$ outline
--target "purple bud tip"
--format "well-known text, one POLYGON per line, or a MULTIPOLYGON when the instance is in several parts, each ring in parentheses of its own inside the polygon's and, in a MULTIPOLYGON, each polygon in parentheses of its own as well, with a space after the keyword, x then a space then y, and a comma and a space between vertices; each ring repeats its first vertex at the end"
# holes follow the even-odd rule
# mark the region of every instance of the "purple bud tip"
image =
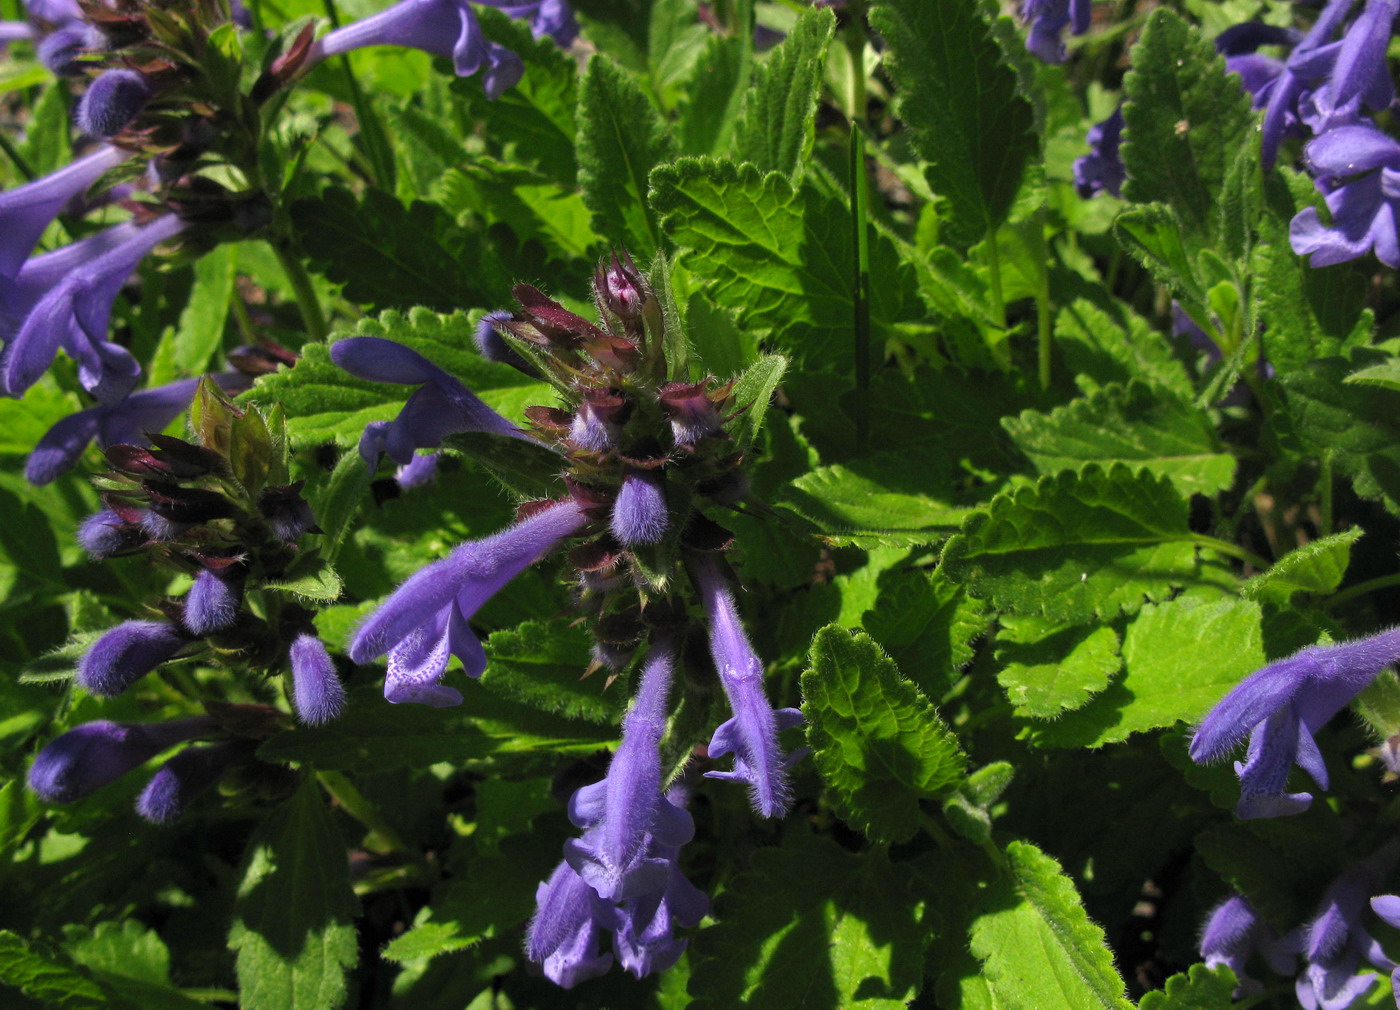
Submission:
POLYGON ((395 480, 401 490, 408 490, 429 484, 436 480, 440 458, 438 452, 431 452, 424 454, 416 454, 408 464, 399 467, 395 473, 395 480))
POLYGON ((186 628, 194 635, 205 635, 227 628, 237 621, 242 593, 242 571, 235 566, 230 570, 218 572, 209 569, 201 570, 196 576, 192 587, 185 597, 183 619, 186 628))
POLYGON ((626 474, 613 507, 610 529, 620 542, 629 547, 659 543, 665 536, 669 527, 669 515, 660 476, 649 472, 633 471, 626 474))
POLYGON ((139 816, 153 824, 169 824, 179 818, 193 800, 216 784, 230 765, 248 749, 242 740, 187 748, 169 760, 151 779, 138 798, 135 807, 139 816))
POLYGON ((123 692, 139 679, 169 659, 185 644, 186 640, 173 625, 164 622, 131 620, 114 627, 97 640, 80 661, 77 677, 78 683, 91 693, 105 697, 115 697, 123 692))
POLYGON ((106 70, 93 81, 77 106, 75 121, 80 131, 92 137, 107 138, 116 135, 138 115, 152 95, 153 89, 148 79, 137 71, 126 69, 106 70))
POLYGON ((104 38, 93 28, 83 23, 75 23, 56 29, 37 44, 37 54, 41 63, 58 77, 76 76, 82 72, 83 65, 79 58, 84 51, 99 48, 104 44, 104 38))
POLYGON ((79 526, 76 535, 79 545, 94 559, 105 559, 134 549, 144 542, 145 536, 139 528, 125 521, 112 510, 104 509, 86 518, 79 526))
POLYGON ((486 314, 477 325, 474 336, 474 342, 480 354, 488 360, 509 365, 528 374, 537 374, 524 358, 503 338, 495 324, 512 321, 514 315, 508 310, 498 310, 486 314))
POLYGON ((320 725, 333 720, 341 714, 346 701, 345 690, 336 672, 334 664, 325 646, 317 636, 302 633, 292 643, 289 650, 289 660, 293 677, 293 701, 297 714, 301 721, 309 725, 320 725))
POLYGON ((147 510, 142 513, 140 520, 140 527, 149 540, 160 543, 174 541, 184 534, 190 524, 171 520, 151 510, 147 510))
POLYGON ((283 487, 270 487, 264 490, 259 501, 259 510, 275 537, 284 541, 297 540, 303 533, 316 531, 314 515, 309 505, 301 494, 301 482, 283 487))
POLYGON ((35 759, 28 776, 28 787, 48 803, 69 803, 86 795, 144 763, 171 744, 192 738, 210 730, 213 724, 206 716, 164 723, 137 725, 100 721, 83 724, 63 734, 48 744, 35 759))

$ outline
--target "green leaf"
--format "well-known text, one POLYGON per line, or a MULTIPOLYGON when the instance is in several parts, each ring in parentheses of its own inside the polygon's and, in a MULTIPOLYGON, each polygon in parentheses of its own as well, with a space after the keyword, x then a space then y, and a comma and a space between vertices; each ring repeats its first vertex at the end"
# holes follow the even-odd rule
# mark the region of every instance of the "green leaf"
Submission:
POLYGON ((1322 596, 1334 592, 1340 585, 1350 561, 1351 547, 1363 534, 1364 530, 1359 527, 1317 539, 1283 556, 1265 572, 1247 581, 1241 588, 1242 596, 1262 602, 1288 605, 1295 594, 1302 592, 1322 596))
POLYGON ((802 521, 807 530, 833 546, 914 545, 934 543, 949 535, 965 518, 969 510, 926 493, 898 489, 907 477, 915 477, 914 484, 932 484, 924 474, 910 475, 906 459, 885 454, 849 464, 819 467, 782 488, 773 504, 802 521))
MULTIPOLYGON (((853 314, 852 239, 849 214, 843 203, 806 180, 796 187, 782 174, 722 160, 685 158, 657 169, 652 176, 652 202, 670 239, 691 251, 684 261, 693 271, 707 277, 708 292, 717 304, 736 313, 742 326, 769 330, 777 347, 794 358, 822 361, 829 365, 849 360, 853 314)), ((872 289, 870 309, 874 339, 881 340, 898 335, 897 323, 907 321, 925 322, 926 313, 918 301, 912 268, 901 263, 893 241, 877 229, 870 244, 871 274, 883 280, 872 289)))
POLYGON ((1007 614, 1000 617, 1003 629, 997 638, 996 661, 1003 666, 996 679, 1006 691, 1017 716, 1043 719, 1056 717, 1065 711, 1080 707, 1105 688, 1121 666, 1118 635, 1112 627, 1076 625, 1067 627, 1040 617, 1007 614))
POLYGON ((728 430, 737 452, 745 452, 759 433, 769 410, 772 398, 788 366, 788 360, 780 355, 764 355, 739 376, 732 389, 733 409, 739 415, 728 430))
POLYGON ((21 778, 13 778, 0 789, 0 854, 4 854, 21 842, 31 829, 44 816, 44 808, 34 793, 26 788, 21 778))
POLYGON ((928 162, 928 185, 947 202, 939 230, 959 245, 971 245, 1005 222, 1031 162, 1040 156, 1034 109, 1021 92, 1017 77, 994 31, 995 7, 983 0, 886 0, 871 7, 870 22, 888 42, 884 65, 896 89, 896 114, 909 126, 917 153, 928 162))
POLYGON ((802 676, 803 707, 814 763, 835 795, 840 816, 879 843, 906 841, 918 832, 922 815, 918 801, 938 799, 961 779, 966 761, 955 737, 934 707, 864 631, 851 634, 836 624, 818 631, 810 652, 810 667, 802 676))
POLYGON ((296 792, 261 825, 248 845, 228 943, 236 953, 241 1005, 251 1010, 335 1010, 346 997, 346 973, 358 960, 354 920, 359 908, 351 888, 344 843, 313 779, 307 775, 296 792))
POLYGON ((199 373, 211 367, 211 361, 221 347, 237 274, 236 245, 225 244, 216 247, 200 259, 194 266, 194 282, 173 339, 173 362, 183 373, 199 373))
POLYGON ((561 478, 566 462, 559 454, 539 443, 488 432, 466 432, 445 437, 444 446, 461 453, 488 470, 505 487, 524 500, 535 500, 555 496, 563 490, 561 478))
POLYGON ((964 587, 948 580, 939 573, 916 569, 881 579, 875 605, 861 614, 859 623, 891 656, 920 688, 930 694, 940 694, 958 679, 960 670, 973 659, 972 642, 985 631, 988 622, 982 603, 967 596, 964 587))
POLYGON ((27 664, 18 679, 20 683, 31 684, 52 683, 71 680, 75 677, 78 664, 91 646, 108 628, 102 630, 75 634, 61 646, 38 657, 27 664))
POLYGON ((1400 358, 1392 358, 1380 364, 1360 369, 1348 375, 1344 381, 1349 384, 1370 385, 1400 391, 1400 358))
POLYGON ((1124 675, 1085 706, 1035 730, 1036 744, 1063 747, 1096 747, 1126 739, 1131 734, 1198 720, 1244 677, 1265 663, 1260 604, 1235 598, 1217 600, 1182 597, 1163 603, 1146 605, 1125 632, 1122 649, 1124 675), (1209 644, 1209 654, 1203 653, 1203 643, 1209 644))
POLYGON ((731 140, 741 106, 748 92, 753 63, 752 33, 726 35, 712 35, 705 41, 705 49, 697 63, 694 75, 688 83, 685 98, 680 105, 677 126, 680 150, 690 155, 711 155, 731 150, 731 140))
POLYGON ((357 450, 349 450, 342 455, 328 479, 319 483, 318 493, 313 500, 313 514, 325 535, 321 543, 322 552, 328 563, 333 563, 350 530, 371 481, 369 469, 357 450))
POLYGON ((1229 1010, 1234 1000, 1234 993, 1238 980, 1229 967, 1221 964, 1212 969, 1204 964, 1191 965, 1188 972, 1174 974, 1167 979, 1163 990, 1145 993, 1139 1003, 1139 1010, 1229 1010))
POLYGON ((994 762, 974 772, 951 794, 944 801, 942 810, 949 823, 958 833, 982 846, 991 843, 993 814, 991 808, 1000 798, 1014 776, 1014 768, 1009 762, 994 762))
POLYGON ((986 889, 987 910, 978 916, 971 928, 971 951, 983 961, 983 973, 997 1007, 1007 1010, 1044 1010, 1049 1007, 1068 1010, 1131 1010, 1132 1004, 1123 997, 1124 983, 1116 971, 1102 929, 1087 918, 1074 885, 1055 860, 1030 843, 1014 841, 1006 846, 1006 872, 986 889))
POLYGON ((926 926, 920 922, 922 906, 909 891, 909 879, 879 848, 852 855, 824 837, 793 832, 780 848, 761 848, 753 853, 750 870, 734 879, 715 904, 715 923, 697 933, 691 951, 693 973, 689 986, 692 1010, 835 1010, 902 1010, 919 990, 926 926))
POLYGON ((1055 345, 1067 368, 1086 391, 1111 383, 1125 383, 1132 379, 1139 379, 1164 388, 1179 398, 1190 400, 1197 393, 1184 367, 1174 354, 1172 346, 1161 332, 1121 303, 1111 302, 1107 308, 1080 297, 1058 312, 1055 324, 1055 345))
POLYGON ((99 1010, 113 1006, 111 991, 57 955, 46 954, 32 947, 21 937, 10 931, 0 931, 0 983, 16 989, 46 1006, 70 1010, 99 1010))
POLYGON ((548 713, 605 724, 617 724, 626 705, 626 693, 621 687, 605 688, 605 677, 582 678, 590 663, 590 637, 585 628, 560 621, 550 624, 528 621, 515 628, 492 633, 487 643, 489 664, 481 679, 482 686, 505 697, 548 713))
POLYGON ((809 9, 802 14, 786 37, 753 72, 753 81, 745 96, 741 117, 734 131, 732 155, 736 161, 753 163, 761 172, 778 171, 795 182, 803 175, 811 155, 815 131, 815 113, 821 87, 827 49, 834 33, 835 17, 830 9, 809 9))
POLYGON ((1171 10, 1159 9, 1151 14, 1139 40, 1131 47, 1132 68, 1125 79, 1124 134, 1121 153, 1127 173, 1124 195, 1134 203, 1161 202, 1169 205, 1186 230, 1200 240, 1215 233, 1231 158, 1249 141, 1254 126, 1249 95, 1225 71, 1224 60, 1201 34, 1171 10))
POLYGON ((332 565, 324 558, 314 553, 304 555, 281 577, 264 583, 265 588, 282 591, 306 600, 327 603, 334 602, 342 594, 343 584, 332 565))
POLYGON ((1126 208, 1114 219, 1113 230, 1121 245, 1150 272, 1154 279, 1170 288, 1192 314, 1199 317, 1206 300, 1205 288, 1197 278, 1195 268, 1183 242, 1182 227, 1171 208, 1161 202, 1126 208))
POLYGON ((1210 495, 1230 487, 1236 466, 1235 457, 1224 452, 1208 416, 1189 402, 1159 388, 1135 380, 1125 386, 1112 384, 1045 414, 1028 410, 1015 417, 1002 418, 1002 426, 1042 474, 1081 469, 1092 461, 1106 466, 1119 461, 1170 479, 1182 495, 1197 493, 1210 495))
POLYGON ((661 232, 654 213, 647 200, 649 172, 673 156, 674 138, 636 82, 608 58, 598 57, 590 60, 580 87, 577 144, 580 184, 585 202, 593 214, 593 228, 600 236, 646 255, 661 246, 661 232))
MULTIPOLYGON (((395 418, 416 387, 358 379, 332 363, 326 344, 310 344, 303 347, 297 367, 261 377, 245 398, 268 408, 280 403, 286 409, 288 434, 295 446, 302 447, 333 441, 344 447, 356 446, 367 423, 395 418)), ((467 314, 438 315, 422 307, 407 312, 386 311, 374 319, 361 319, 352 333, 338 333, 336 339, 354 336, 374 336, 390 339, 409 347, 459 379, 483 401, 509 419, 521 419, 525 405, 553 401, 549 387, 511 367, 486 360, 474 351, 473 328, 467 314)))
POLYGON ((1079 472, 1044 477, 1036 484, 997 496, 986 510, 974 513, 944 548, 941 565, 951 579, 966 584, 971 595, 988 600, 999 609, 1038 615, 1069 624, 1102 620, 1137 611, 1146 600, 1158 600, 1196 576, 1196 560, 1188 523, 1187 502, 1177 494, 1167 479, 1118 464, 1106 471, 1092 464, 1079 472))

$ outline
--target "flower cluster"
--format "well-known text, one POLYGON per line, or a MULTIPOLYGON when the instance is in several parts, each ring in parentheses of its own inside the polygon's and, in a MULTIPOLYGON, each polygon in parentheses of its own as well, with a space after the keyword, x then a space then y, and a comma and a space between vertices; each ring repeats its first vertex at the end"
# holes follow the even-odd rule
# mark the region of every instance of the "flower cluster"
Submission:
MULTIPOLYGON (((603 781, 577 791, 569 815, 583 835, 565 847, 564 860, 540 889, 526 950, 564 987, 607 970, 614 956, 601 951, 602 937, 611 933, 616 960, 638 976, 666 968, 685 946, 673 930, 697 924, 708 904, 678 869, 679 852, 695 830, 686 808, 688 787, 663 776, 668 698, 681 644, 694 631, 687 575, 708 633, 712 662, 731 712, 708 741, 709 759, 732 757, 732 768, 707 770, 706 776, 746 783, 756 813, 781 818, 792 800, 787 771, 797 755, 784 755, 777 736, 803 721, 797 709, 773 710, 763 690, 763 666, 745 635, 721 555, 733 538, 705 512, 734 505, 748 492, 727 426, 735 416, 732 385, 708 376, 693 382, 668 348, 683 346, 658 293, 625 253, 600 266, 594 281, 600 324, 584 319, 526 284, 515 288, 519 312, 491 314, 476 341, 484 354, 545 378, 558 390, 564 405, 529 407, 523 429, 508 423, 449 374, 410 348, 379 338, 351 337, 332 344, 331 358, 358 377, 417 386, 395 420, 368 426, 359 449, 372 466, 382 452, 401 467, 412 465, 415 451, 453 447, 455 434, 478 432, 542 444, 557 456, 566 496, 523 502, 514 525, 490 537, 463 544, 405 581, 356 631, 348 651, 360 663, 388 654, 385 695, 391 701, 455 706, 463 695, 442 680, 454 655, 469 678, 482 674, 488 659, 469 622, 487 599, 528 566, 571 542, 566 558, 576 573, 579 607, 595 633, 594 665, 621 674, 648 638, 647 655, 620 746, 603 781)), ((683 754, 694 741, 671 741, 683 754)))

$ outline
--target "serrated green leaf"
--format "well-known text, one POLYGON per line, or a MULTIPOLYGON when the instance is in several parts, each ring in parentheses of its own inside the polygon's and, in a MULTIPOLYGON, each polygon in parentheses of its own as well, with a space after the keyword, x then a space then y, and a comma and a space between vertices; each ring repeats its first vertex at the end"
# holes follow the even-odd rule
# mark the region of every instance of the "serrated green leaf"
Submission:
POLYGON ((661 246, 661 231, 648 200, 648 176, 655 167, 671 159, 674 149, 674 138, 638 85, 609 59, 600 57, 590 60, 580 86, 577 125, 578 180, 585 202, 593 214, 593 230, 608 240, 647 253, 661 246))
POLYGON ((0 931, 0 983, 16 989, 46 1006, 70 1010, 101 1010, 112 1006, 112 993, 86 974, 57 956, 46 954, 32 947, 21 937, 10 931, 0 931))
POLYGON ((90 928, 76 925, 65 926, 65 950, 75 961, 92 970, 108 972, 159 984, 169 984, 170 954, 165 942, 152 930, 135 920, 101 922, 90 928))
POLYGON ((678 110, 677 131, 680 151, 693 155, 712 155, 731 150, 731 139, 742 104, 749 89, 753 63, 752 33, 736 33, 729 35, 711 35, 707 40, 678 110))
POLYGON ((1006 614, 1000 618, 1003 628, 997 639, 996 661, 1002 668, 996 677, 1013 705, 1016 716, 1044 719, 1057 717, 1064 711, 1080 707, 1105 688, 1121 666, 1118 635, 1111 626, 1066 626, 1035 616, 1006 614))
POLYGON ((1392 358, 1380 364, 1360 369, 1348 375, 1344 381, 1349 384, 1372 385, 1394 390, 1400 390, 1400 359, 1392 358))
POLYGON ((1078 1010, 1131 1010, 1132 1004, 1123 997, 1124 983, 1116 971, 1102 929, 1087 918, 1074 885, 1055 860, 1030 843, 1014 841, 1006 847, 1007 873, 988 888, 987 901, 992 907, 978 916, 971 928, 971 951, 983 961, 983 973, 998 1007, 1008 1010, 1044 1010, 1049 1007, 1078 1010))
POLYGON ((308 555, 280 578, 264 582, 265 588, 282 591, 307 600, 329 603, 339 598, 343 589, 343 583, 331 564, 324 557, 308 555))
POLYGON ((487 641, 488 667, 480 679, 483 687, 502 696, 552 714, 604 724, 617 724, 626 705, 626 693, 618 686, 605 690, 605 677, 582 678, 591 661, 590 638, 585 628, 560 621, 552 624, 526 622, 515 628, 494 632, 487 641))
POLYGON ((876 842, 908 841, 919 829, 921 799, 938 799, 961 778, 966 761, 955 737, 930 703, 866 633, 851 634, 836 624, 817 632, 810 654, 810 667, 802 676, 803 708, 815 765, 836 797, 839 814, 876 842))
POLYGON ((957 244, 969 246, 1005 222, 1030 163, 1040 154, 1033 107, 1025 97, 992 26, 997 14, 992 5, 978 0, 886 0, 871 8, 870 22, 888 42, 885 64, 896 89, 896 113, 910 127, 917 152, 928 162, 927 179, 935 193, 946 199, 946 214, 940 228, 957 244))
POLYGON ((1125 632, 1122 650, 1124 675, 1087 705, 1035 730, 1035 741, 1041 745, 1094 747, 1123 740, 1132 734, 1199 719, 1235 685, 1265 662, 1260 606, 1253 601, 1231 598, 1209 601, 1193 597, 1182 597, 1159 604, 1147 604, 1125 632), (1209 643, 1209 655, 1202 654, 1203 643, 1209 643))
POLYGON ((1195 389, 1183 365, 1174 355, 1172 346, 1160 332, 1126 306, 1115 302, 1108 303, 1111 311, 1085 298, 1079 298, 1058 312, 1055 325, 1056 350, 1082 387, 1087 386, 1086 379, 1098 386, 1138 379, 1163 387, 1178 397, 1190 400, 1195 394, 1195 389))
POLYGON ((1249 140, 1254 125, 1249 96, 1225 71, 1224 61, 1210 42, 1173 11, 1158 9, 1151 14, 1139 40, 1131 49, 1132 67, 1125 80, 1124 132, 1121 153, 1128 177, 1123 191, 1129 200, 1141 203, 1158 201, 1169 205, 1186 230, 1201 241, 1215 233, 1230 161, 1249 140))
MULTIPOLYGON (((742 326, 769 330, 776 345, 792 358, 833 363, 848 360, 853 316, 852 238, 847 207, 806 180, 796 187, 779 172, 762 173, 756 166, 712 159, 683 158, 657 169, 651 177, 652 201, 668 237, 690 251, 684 260, 695 272, 707 276, 710 296, 721 306, 735 312, 742 326)), ((883 281, 871 290, 870 314, 874 340, 898 335, 897 324, 906 320, 924 322, 924 312, 916 296, 913 269, 901 263, 893 241, 877 230, 872 236, 870 273, 883 281)))
POLYGON ((773 505, 803 521, 806 530, 833 545, 917 545, 937 542, 957 528, 969 511, 929 495, 889 490, 888 475, 906 463, 893 457, 875 457, 860 464, 823 466, 797 479, 781 490, 773 505))
POLYGON ((1134 380, 1126 385, 1109 385, 1046 414, 1033 411, 1002 419, 1002 426, 1042 474, 1081 469, 1091 461, 1106 466, 1119 461, 1168 478, 1182 494, 1213 494, 1231 486, 1236 464, 1235 457, 1225 452, 1205 412, 1163 389, 1134 380))
POLYGON ((936 694, 946 690, 973 657, 972 641, 982 634, 988 624, 982 603, 967 596, 963 587, 948 580, 935 571, 911 570, 880 579, 876 602, 860 616, 860 624, 891 656, 915 683, 927 693, 936 694))
POLYGON ((1075 624, 1137 611, 1145 601, 1161 599, 1196 576, 1196 561, 1187 520, 1187 504, 1166 479, 1119 465, 1106 471, 1092 464, 1080 472, 1043 477, 1037 484, 997 496, 986 510, 974 513, 944 548, 941 563, 948 577, 966 584, 971 595, 988 600, 998 608, 1075 624))
POLYGON ((770 406, 770 401, 787 368, 788 360, 780 355, 765 355, 747 369, 739 376, 732 389, 733 409, 740 413, 731 426, 729 433, 738 452, 746 451, 760 431, 770 406))
POLYGON ((754 163, 761 172, 776 171, 795 181, 801 177, 811 155, 815 130, 815 111, 820 92, 826 52, 834 32, 835 18, 830 9, 805 10, 787 36, 753 72, 753 81, 746 94, 740 119, 735 128, 732 155, 737 161, 754 163))
POLYGON ((1363 529, 1357 528, 1317 539, 1285 555, 1265 572, 1247 581, 1240 589, 1243 596, 1263 602, 1287 605, 1295 594, 1301 592, 1324 595, 1334 592, 1340 585, 1350 561, 1351 547, 1363 534, 1363 529))
POLYGON ((308 775, 297 790, 255 833, 246 852, 228 943, 236 953, 241 1005, 251 1010, 335 1010, 347 996, 345 974, 357 960, 356 934, 352 921, 358 910, 343 854, 345 845, 315 782, 308 775))
POLYGON ((715 923, 699 931, 690 950, 693 973, 689 986, 693 1010, 817 1010, 838 1007, 854 1010, 900 1010, 918 993, 923 952, 922 905, 908 891, 908 877, 879 849, 852 855, 825 838, 800 833, 788 836, 781 848, 764 848, 754 852, 751 870, 736 878, 715 904, 715 923))
POLYGON ((1204 964, 1191 965, 1188 972, 1174 974, 1167 979, 1163 990, 1145 993, 1139 1003, 1139 1010, 1228 1010, 1233 1002, 1238 979, 1228 966, 1208 967, 1204 964))
POLYGON ((488 470, 505 487, 523 499, 533 500, 552 497, 563 492, 561 477, 566 461, 557 453, 542 444, 487 432, 466 432, 445 437, 444 446, 461 453, 488 470))
POLYGON ((1205 290, 1197 276, 1195 267, 1183 242, 1182 227, 1171 207, 1159 202, 1126 208, 1114 219, 1113 230, 1121 245, 1148 270, 1157 281, 1169 287, 1191 315, 1201 317, 1206 300, 1205 290))
POLYGON ((97 631, 83 632, 74 635, 63 645, 35 659, 28 664, 18 678, 20 683, 33 684, 49 683, 70 680, 75 677, 78 663, 91 646, 107 629, 97 631))

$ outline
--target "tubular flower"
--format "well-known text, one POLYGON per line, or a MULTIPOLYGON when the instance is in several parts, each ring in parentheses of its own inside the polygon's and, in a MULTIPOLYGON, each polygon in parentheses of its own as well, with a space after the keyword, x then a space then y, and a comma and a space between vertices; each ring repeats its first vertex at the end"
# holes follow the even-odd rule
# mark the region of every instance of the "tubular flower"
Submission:
POLYGON ((1342 177, 1355 177, 1325 193, 1325 201, 1332 219, 1331 227, 1323 226, 1316 208, 1308 207, 1298 213, 1290 224, 1290 242, 1295 254, 1311 256, 1310 265, 1320 267, 1355 259, 1370 251, 1386 266, 1400 268, 1400 241, 1397 237, 1396 210, 1400 202, 1400 144, 1372 126, 1358 125, 1337 127, 1308 144, 1304 155, 1322 185, 1330 185, 1330 181, 1342 177))
POLYGON ((1070 26, 1073 35, 1081 35, 1087 32, 1090 24, 1090 0, 1022 0, 1020 10, 1022 20, 1031 23, 1026 48, 1044 62, 1053 64, 1063 62, 1067 55, 1061 34, 1066 26, 1070 26))
POLYGON ((711 656, 734 716, 716 728, 708 747, 711 758, 735 754, 733 771, 707 771, 706 777, 748 783, 752 808, 763 817, 782 817, 792 799, 786 771, 805 754, 805 750, 784 756, 778 742, 778 732, 803 725, 801 710, 790 708, 773 711, 763 692, 763 667, 744 632, 731 591, 716 559, 705 555, 693 563, 692 572, 708 621, 711 656))
POLYGON ((1304 1010, 1340 1010, 1349 1006, 1376 982, 1376 976, 1360 974, 1357 969, 1363 958, 1379 970, 1391 971, 1398 967, 1383 952, 1361 923, 1361 916, 1369 906, 1371 896, 1394 865, 1400 846, 1391 842, 1367 859, 1348 868, 1326 890, 1314 919, 1304 927, 1302 951, 1306 964, 1296 981, 1296 994, 1304 1010))
POLYGON ((602 936, 606 922, 606 911, 592 889, 567 862, 560 862, 547 881, 540 884, 536 894, 537 910, 527 930, 526 953, 531 960, 542 964, 545 976, 563 988, 570 989, 579 982, 605 974, 612 966, 612 955, 601 951, 602 936))
POLYGON ((310 63, 368 46, 394 45, 420 49, 433 55, 452 59, 457 76, 467 77, 481 72, 487 96, 495 98, 518 82, 523 73, 523 64, 516 54, 486 39, 469 4, 464 0, 403 0, 389 9, 333 31, 315 42, 308 57, 310 63))
POLYGON ((660 475, 645 471, 629 471, 625 477, 613 506, 610 527, 619 542, 628 547, 657 544, 665 538, 669 525, 669 514, 660 475))
POLYGON ((477 678, 486 668, 485 652, 467 622, 500 588, 587 523, 586 511, 571 500, 551 504, 493 536, 459 545, 450 555, 425 567, 407 580, 359 627, 348 650, 356 663, 365 663, 388 652, 389 659, 384 694, 391 703, 416 702, 442 707, 461 703, 459 691, 439 684, 450 656, 456 655, 468 676, 477 678))
POLYGON ((336 672, 334 664, 323 642, 313 634, 302 633, 290 644, 288 658, 293 680, 293 703, 299 719, 307 725, 320 725, 333 720, 341 714, 345 704, 345 689, 336 672))
POLYGON ((32 307, 5 351, 3 380, 8 394, 18 398, 46 372, 60 346, 78 363, 80 383, 103 404, 122 400, 135 384, 142 370, 126 349, 106 340, 113 301, 141 260, 157 246, 178 234, 187 226, 178 216, 169 213, 140 228, 107 250, 97 253, 59 279, 32 307))
POLYGON ((520 20, 529 18, 533 35, 537 38, 548 36, 561 48, 567 48, 577 36, 579 28, 571 8, 564 0, 528 0, 522 3, 515 0, 482 0, 485 5, 498 8, 512 18, 520 20))
POLYGON ((80 661, 77 676, 78 683, 93 694, 105 697, 115 697, 123 692, 139 679, 174 656, 188 641, 174 625, 162 622, 131 620, 110 629, 97 640, 80 661))
POLYGON ((1208 915, 1199 944, 1200 953, 1208 968, 1226 964, 1240 982, 1235 992, 1236 998, 1262 991, 1264 986, 1244 973, 1246 964, 1253 952, 1260 952, 1277 973, 1292 975, 1292 953, 1246 899, 1236 893, 1216 905, 1208 915))
POLYGON ((331 348, 331 357, 340 367, 361 379, 418 386, 393 422, 377 422, 367 425, 359 446, 362 456, 373 471, 382 450, 400 467, 411 463, 417 448, 438 448, 446 435, 469 431, 483 431, 515 437, 526 437, 512 424, 478 398, 457 379, 405 345, 378 337, 354 337, 337 341, 331 348))
POLYGON ((1326 788, 1329 776, 1312 735, 1360 693, 1383 669, 1400 658, 1400 628, 1392 628, 1365 639, 1331 645, 1312 646, 1266 666, 1247 677, 1207 714, 1192 739, 1189 755, 1199 764, 1221 759, 1249 736, 1247 759, 1234 765, 1241 781, 1241 796, 1235 811, 1242 819, 1299 813, 1311 805, 1310 793, 1286 794, 1287 775, 1295 762, 1322 788, 1326 788))
POLYGON ((169 746, 211 733, 216 726, 211 718, 204 716, 162 723, 132 724, 98 721, 83 724, 59 736, 42 749, 30 769, 27 780, 30 789, 46 802, 66 804, 83 797, 141 765, 169 746))
POLYGON ((1086 137, 1092 153, 1076 159, 1073 165, 1073 175, 1077 193, 1082 198, 1087 198, 1106 192, 1119 197, 1127 175, 1119 151, 1124 121, 1121 103, 1109 117, 1090 128, 1086 137))

